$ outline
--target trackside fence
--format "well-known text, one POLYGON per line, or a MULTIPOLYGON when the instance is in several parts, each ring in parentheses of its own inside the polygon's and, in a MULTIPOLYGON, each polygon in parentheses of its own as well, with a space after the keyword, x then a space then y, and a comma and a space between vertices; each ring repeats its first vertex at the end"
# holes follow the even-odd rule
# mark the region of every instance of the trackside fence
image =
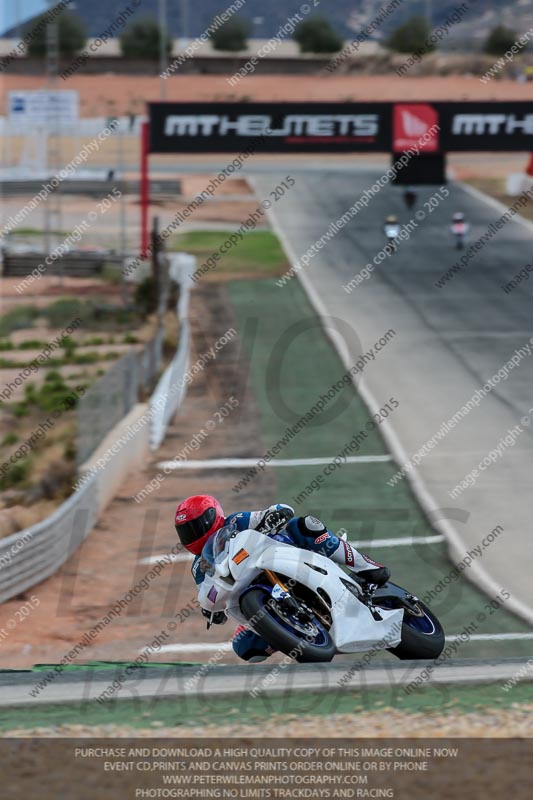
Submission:
POLYGON ((170 278, 180 285, 179 297, 176 311, 180 327, 178 348, 172 361, 161 377, 150 401, 151 424, 150 437, 150 448, 153 452, 159 447, 165 435, 168 425, 182 402, 186 389, 185 377, 189 366, 189 359, 191 335, 188 314, 190 291, 192 283, 189 277, 191 266, 187 260, 182 258, 178 256, 170 256, 170 278))

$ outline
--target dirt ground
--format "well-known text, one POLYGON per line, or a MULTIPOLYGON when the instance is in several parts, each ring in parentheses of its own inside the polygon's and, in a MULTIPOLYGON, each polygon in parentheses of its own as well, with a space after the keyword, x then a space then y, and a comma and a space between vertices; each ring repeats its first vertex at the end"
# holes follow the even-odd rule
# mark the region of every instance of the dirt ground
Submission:
MULTIPOLYGON (((90 278, 74 278, 67 276, 49 275, 43 274, 40 278, 28 284, 20 294, 16 288, 24 278, 20 276, 1 276, 1 282, 0 313, 5 313, 15 306, 20 305, 33 305, 43 309, 55 300, 65 296, 78 296, 93 297, 98 300, 110 303, 121 303, 121 287, 90 278)), ((36 325, 32 328, 24 329, 12 334, 14 341, 18 342, 28 339, 42 339, 49 341, 52 331, 48 327, 36 325)))
MULTIPOLYGON (((226 201, 228 195, 250 195, 253 197, 253 192, 247 180, 239 178, 230 178, 215 187, 213 196, 218 197, 223 197, 226 201)), ((180 177, 183 196, 193 198, 202 192, 213 176, 197 175, 184 175, 180 177)))
MULTIPOLYGON (((241 343, 235 336, 193 381, 163 444, 144 469, 132 473, 82 547, 53 577, 0 607, 0 629, 5 627, 25 598, 35 594, 41 603, 0 644, 0 667, 7 668, 59 661, 107 611, 151 570, 149 565, 139 563, 143 558, 168 554, 177 543, 173 522, 175 508, 180 498, 200 492, 215 494, 229 510, 233 509, 232 487, 241 474, 236 471, 187 471, 171 473, 157 489, 139 504, 133 498, 159 471, 156 466, 158 461, 172 459, 233 395, 240 401, 239 408, 213 429, 193 457, 200 459, 216 457, 256 457, 262 452, 254 399, 246 392, 245 373, 238 364, 241 343)), ((123 611, 120 618, 113 620, 83 652, 80 662, 92 659, 115 660, 134 659, 177 612, 197 597, 188 562, 178 562, 166 567, 158 578, 123 611)), ((193 348, 191 364, 234 324, 227 301, 225 285, 211 282, 194 290, 192 297, 193 348)), ((176 629, 174 642, 228 641, 233 631, 229 624, 206 633, 204 620, 196 610, 176 629)), ((257 479, 240 497, 239 504, 246 508, 260 508, 270 501, 273 487, 267 474, 257 479)), ((152 660, 195 660, 194 653, 150 655, 152 660)), ((236 660, 231 653, 224 661, 236 660)))
MULTIPOLYGON (((259 735, 257 725, 244 722, 184 725, 177 727, 168 727, 155 723, 152 728, 133 728, 116 725, 85 726, 80 724, 58 726, 53 728, 22 729, 5 732, 6 737, 133 737, 139 738, 236 737, 280 737, 280 730, 286 738, 318 737, 329 740, 342 737, 375 738, 399 737, 426 738, 464 737, 472 739, 518 737, 533 737, 533 705, 525 705, 507 709, 495 709, 458 714, 451 711, 409 713, 388 707, 376 710, 345 714, 337 714, 321 716, 275 715, 262 721, 259 735)), ((473 797, 464 791, 463 797, 473 797)))
MULTIPOLYGON (((233 88, 228 84, 226 75, 198 75, 174 76, 166 82, 168 101, 229 101, 245 100, 268 101, 349 101, 463 100, 531 100, 531 85, 508 80, 497 80, 482 84, 478 77, 449 76, 445 77, 400 77, 396 75, 361 76, 318 75, 267 75, 249 76, 241 80, 237 88, 233 88)), ((132 110, 141 113, 144 102, 160 100, 161 82, 158 76, 129 76, 108 74, 104 76, 75 75, 68 80, 68 89, 79 91, 81 115, 87 117, 116 113, 125 114, 132 110)), ((0 83, 0 100, 5 105, 7 91, 47 88, 47 77, 5 75, 0 83)))

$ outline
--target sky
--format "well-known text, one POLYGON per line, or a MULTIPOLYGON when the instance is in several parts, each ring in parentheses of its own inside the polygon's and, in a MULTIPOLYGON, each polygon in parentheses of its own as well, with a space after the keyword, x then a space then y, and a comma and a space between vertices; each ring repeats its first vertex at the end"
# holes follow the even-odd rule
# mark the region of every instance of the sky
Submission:
POLYGON ((0 34, 15 25, 19 14, 22 21, 26 20, 47 8, 46 0, 0 0, 0 34))

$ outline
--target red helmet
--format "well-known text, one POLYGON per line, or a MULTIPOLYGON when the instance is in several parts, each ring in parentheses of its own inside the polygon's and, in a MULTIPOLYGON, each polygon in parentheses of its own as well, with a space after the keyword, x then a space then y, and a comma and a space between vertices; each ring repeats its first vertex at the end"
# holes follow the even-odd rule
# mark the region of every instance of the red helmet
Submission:
POLYGON ((206 495, 198 495, 187 498, 178 505, 175 517, 175 523, 176 531, 181 542, 189 552, 199 555, 209 537, 225 524, 225 516, 221 505, 214 497, 206 495))

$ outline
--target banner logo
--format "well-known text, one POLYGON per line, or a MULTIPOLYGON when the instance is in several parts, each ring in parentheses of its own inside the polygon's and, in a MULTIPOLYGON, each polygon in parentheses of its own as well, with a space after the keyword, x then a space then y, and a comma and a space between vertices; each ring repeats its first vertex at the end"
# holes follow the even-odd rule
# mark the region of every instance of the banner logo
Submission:
POLYGON ((404 152, 412 148, 418 148, 420 152, 438 152, 440 148, 438 127, 439 117, 437 112, 431 105, 425 104, 395 104, 393 115, 393 152, 404 152))

